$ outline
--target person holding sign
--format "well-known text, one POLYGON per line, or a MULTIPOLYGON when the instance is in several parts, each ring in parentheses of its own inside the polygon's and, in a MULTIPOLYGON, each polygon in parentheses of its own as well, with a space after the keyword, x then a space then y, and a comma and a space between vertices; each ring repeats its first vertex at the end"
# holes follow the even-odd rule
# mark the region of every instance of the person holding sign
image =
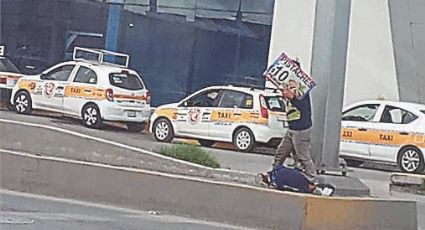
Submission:
MULTIPOLYGON (((283 82, 278 86, 282 92, 283 97, 288 100, 291 106, 288 106, 287 114, 289 127, 288 131, 277 148, 275 152, 273 167, 274 168, 281 166, 284 162, 292 153, 295 159, 296 159, 302 164, 304 172, 310 182, 316 182, 316 167, 311 156, 311 134, 312 120, 311 105, 309 91, 302 88, 300 83, 294 79, 290 79, 286 82, 283 82)), ((289 60, 291 64, 295 64, 298 69, 301 69, 299 62, 296 60, 289 60)), ((267 79, 270 75, 266 76, 267 79)))

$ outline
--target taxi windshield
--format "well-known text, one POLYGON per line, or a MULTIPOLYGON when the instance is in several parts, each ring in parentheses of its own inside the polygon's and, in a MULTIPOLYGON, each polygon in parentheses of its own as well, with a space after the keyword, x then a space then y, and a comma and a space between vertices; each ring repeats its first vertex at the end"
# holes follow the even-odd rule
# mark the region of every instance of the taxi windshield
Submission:
POLYGON ((285 112, 285 102, 282 96, 266 96, 265 99, 267 106, 268 109, 272 111, 283 112, 285 112))
POLYGON ((144 85, 139 77, 133 74, 127 73, 111 73, 109 76, 111 86, 112 85, 121 88, 129 90, 140 90, 144 89, 144 85))

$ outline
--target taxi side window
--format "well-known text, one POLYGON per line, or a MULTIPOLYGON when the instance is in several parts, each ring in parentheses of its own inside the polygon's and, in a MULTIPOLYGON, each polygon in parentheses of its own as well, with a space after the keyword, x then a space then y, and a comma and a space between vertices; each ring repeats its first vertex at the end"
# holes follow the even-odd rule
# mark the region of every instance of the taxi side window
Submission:
POLYGON ((45 74, 42 74, 40 78, 43 80, 65 81, 67 81, 75 65, 64 65, 52 70, 49 72, 45 74))
POLYGON ((386 106, 381 117, 380 122, 386 123, 401 124, 407 124, 417 119, 418 117, 412 113, 402 109, 396 107, 390 106, 386 106))
POLYGON ((246 94, 246 93, 229 90, 224 90, 221 98, 219 102, 218 107, 225 108, 235 108, 252 109, 253 107, 252 102, 253 100, 252 95, 246 94))
POLYGON ((378 109, 379 105, 377 104, 366 104, 368 105, 364 105, 358 106, 347 111, 343 113, 342 120, 349 121, 371 121, 374 117, 378 109))
POLYGON ((215 107, 216 105, 216 100, 219 94, 219 90, 208 90, 208 91, 198 94, 187 100, 187 106, 190 107, 215 107))
POLYGON ((74 80, 74 82, 84 83, 95 84, 97 83, 97 76, 95 72, 87 67, 81 66, 78 71, 74 80))

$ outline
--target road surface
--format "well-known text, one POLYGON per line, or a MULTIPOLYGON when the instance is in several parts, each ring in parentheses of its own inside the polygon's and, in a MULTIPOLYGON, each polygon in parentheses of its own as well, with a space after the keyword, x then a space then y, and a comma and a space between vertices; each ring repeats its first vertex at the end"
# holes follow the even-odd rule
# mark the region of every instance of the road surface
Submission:
MULTIPOLYGON (((151 134, 143 133, 130 133, 125 128, 113 127, 109 127, 103 130, 95 130, 84 127, 78 121, 73 119, 30 115, 31 116, 19 115, 12 112, 4 111, 0 111, 0 119, 34 123, 61 128, 77 132, 96 137, 100 137, 109 140, 153 151, 158 150, 162 147, 170 144, 159 143, 155 141, 151 134)), ((364 168, 350 168, 349 175, 357 177, 371 189, 371 195, 375 197, 416 200, 418 209, 418 223, 419 229, 425 230, 425 197, 404 193, 389 193, 389 180, 391 172, 382 170, 376 170, 364 168)), ((254 173, 263 172, 270 169, 273 157, 267 154, 249 153, 242 153, 230 150, 211 148, 205 148, 209 153, 217 158, 223 168, 227 168, 242 171, 254 173)), ((22 133, 22 138, 29 138, 22 133)))
POLYGON ((66 199, 61 199, 50 197, 0 190, 0 229, 5 230, 44 230, 48 229, 75 230, 117 230, 121 229, 132 230, 158 230, 228 230, 247 229, 240 227, 217 223, 162 214, 154 211, 140 211, 90 203, 66 199))

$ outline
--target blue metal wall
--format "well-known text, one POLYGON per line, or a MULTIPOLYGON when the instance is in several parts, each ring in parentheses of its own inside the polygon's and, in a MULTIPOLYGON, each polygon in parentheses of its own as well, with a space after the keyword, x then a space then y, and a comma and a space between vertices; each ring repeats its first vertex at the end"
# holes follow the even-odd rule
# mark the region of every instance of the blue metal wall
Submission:
POLYGON ((270 26, 257 25, 238 21, 231 21, 223 20, 219 22, 220 29, 213 29, 209 26, 210 20, 198 19, 194 22, 187 22, 179 16, 165 15, 159 15, 155 14, 150 16, 139 15, 124 11, 121 20, 121 30, 119 40, 119 50, 131 54, 131 67, 137 70, 144 78, 153 95, 153 105, 158 105, 179 100, 188 94, 203 87, 215 84, 221 84, 229 82, 244 83, 244 76, 253 76, 262 81, 262 73, 266 67, 270 35, 270 26))
MULTIPOLYGON (((231 17, 227 19, 216 19, 214 13, 227 12, 226 5, 218 5, 220 10, 202 11, 203 18, 197 17, 188 21, 185 15, 155 12, 155 7, 149 7, 156 1, 144 1, 145 5, 137 6, 117 4, 110 4, 100 1, 76 0, 2 0, 1 18, 2 30, 1 42, 5 44, 11 57, 24 62, 20 66, 26 65, 26 60, 38 58, 41 66, 38 71, 63 60, 66 52, 72 51, 73 45, 66 49, 71 31, 100 34, 104 37, 90 39, 83 36, 77 38, 75 45, 110 49, 130 54, 130 66, 141 74, 152 93, 154 106, 179 100, 189 93, 206 86, 231 82, 244 83, 244 76, 254 76, 261 80, 262 71, 266 68, 271 26, 267 24, 271 16, 268 12, 273 0, 268 0, 266 15, 258 21, 254 16, 262 15, 257 13, 253 14, 251 8, 255 8, 252 1, 244 0, 240 5, 240 11, 236 8, 230 12, 231 17), (257 20, 258 24, 250 23, 257 20), (21 50, 26 46, 26 51, 21 50)), ((162 5, 166 1, 160 1, 162 5)))

